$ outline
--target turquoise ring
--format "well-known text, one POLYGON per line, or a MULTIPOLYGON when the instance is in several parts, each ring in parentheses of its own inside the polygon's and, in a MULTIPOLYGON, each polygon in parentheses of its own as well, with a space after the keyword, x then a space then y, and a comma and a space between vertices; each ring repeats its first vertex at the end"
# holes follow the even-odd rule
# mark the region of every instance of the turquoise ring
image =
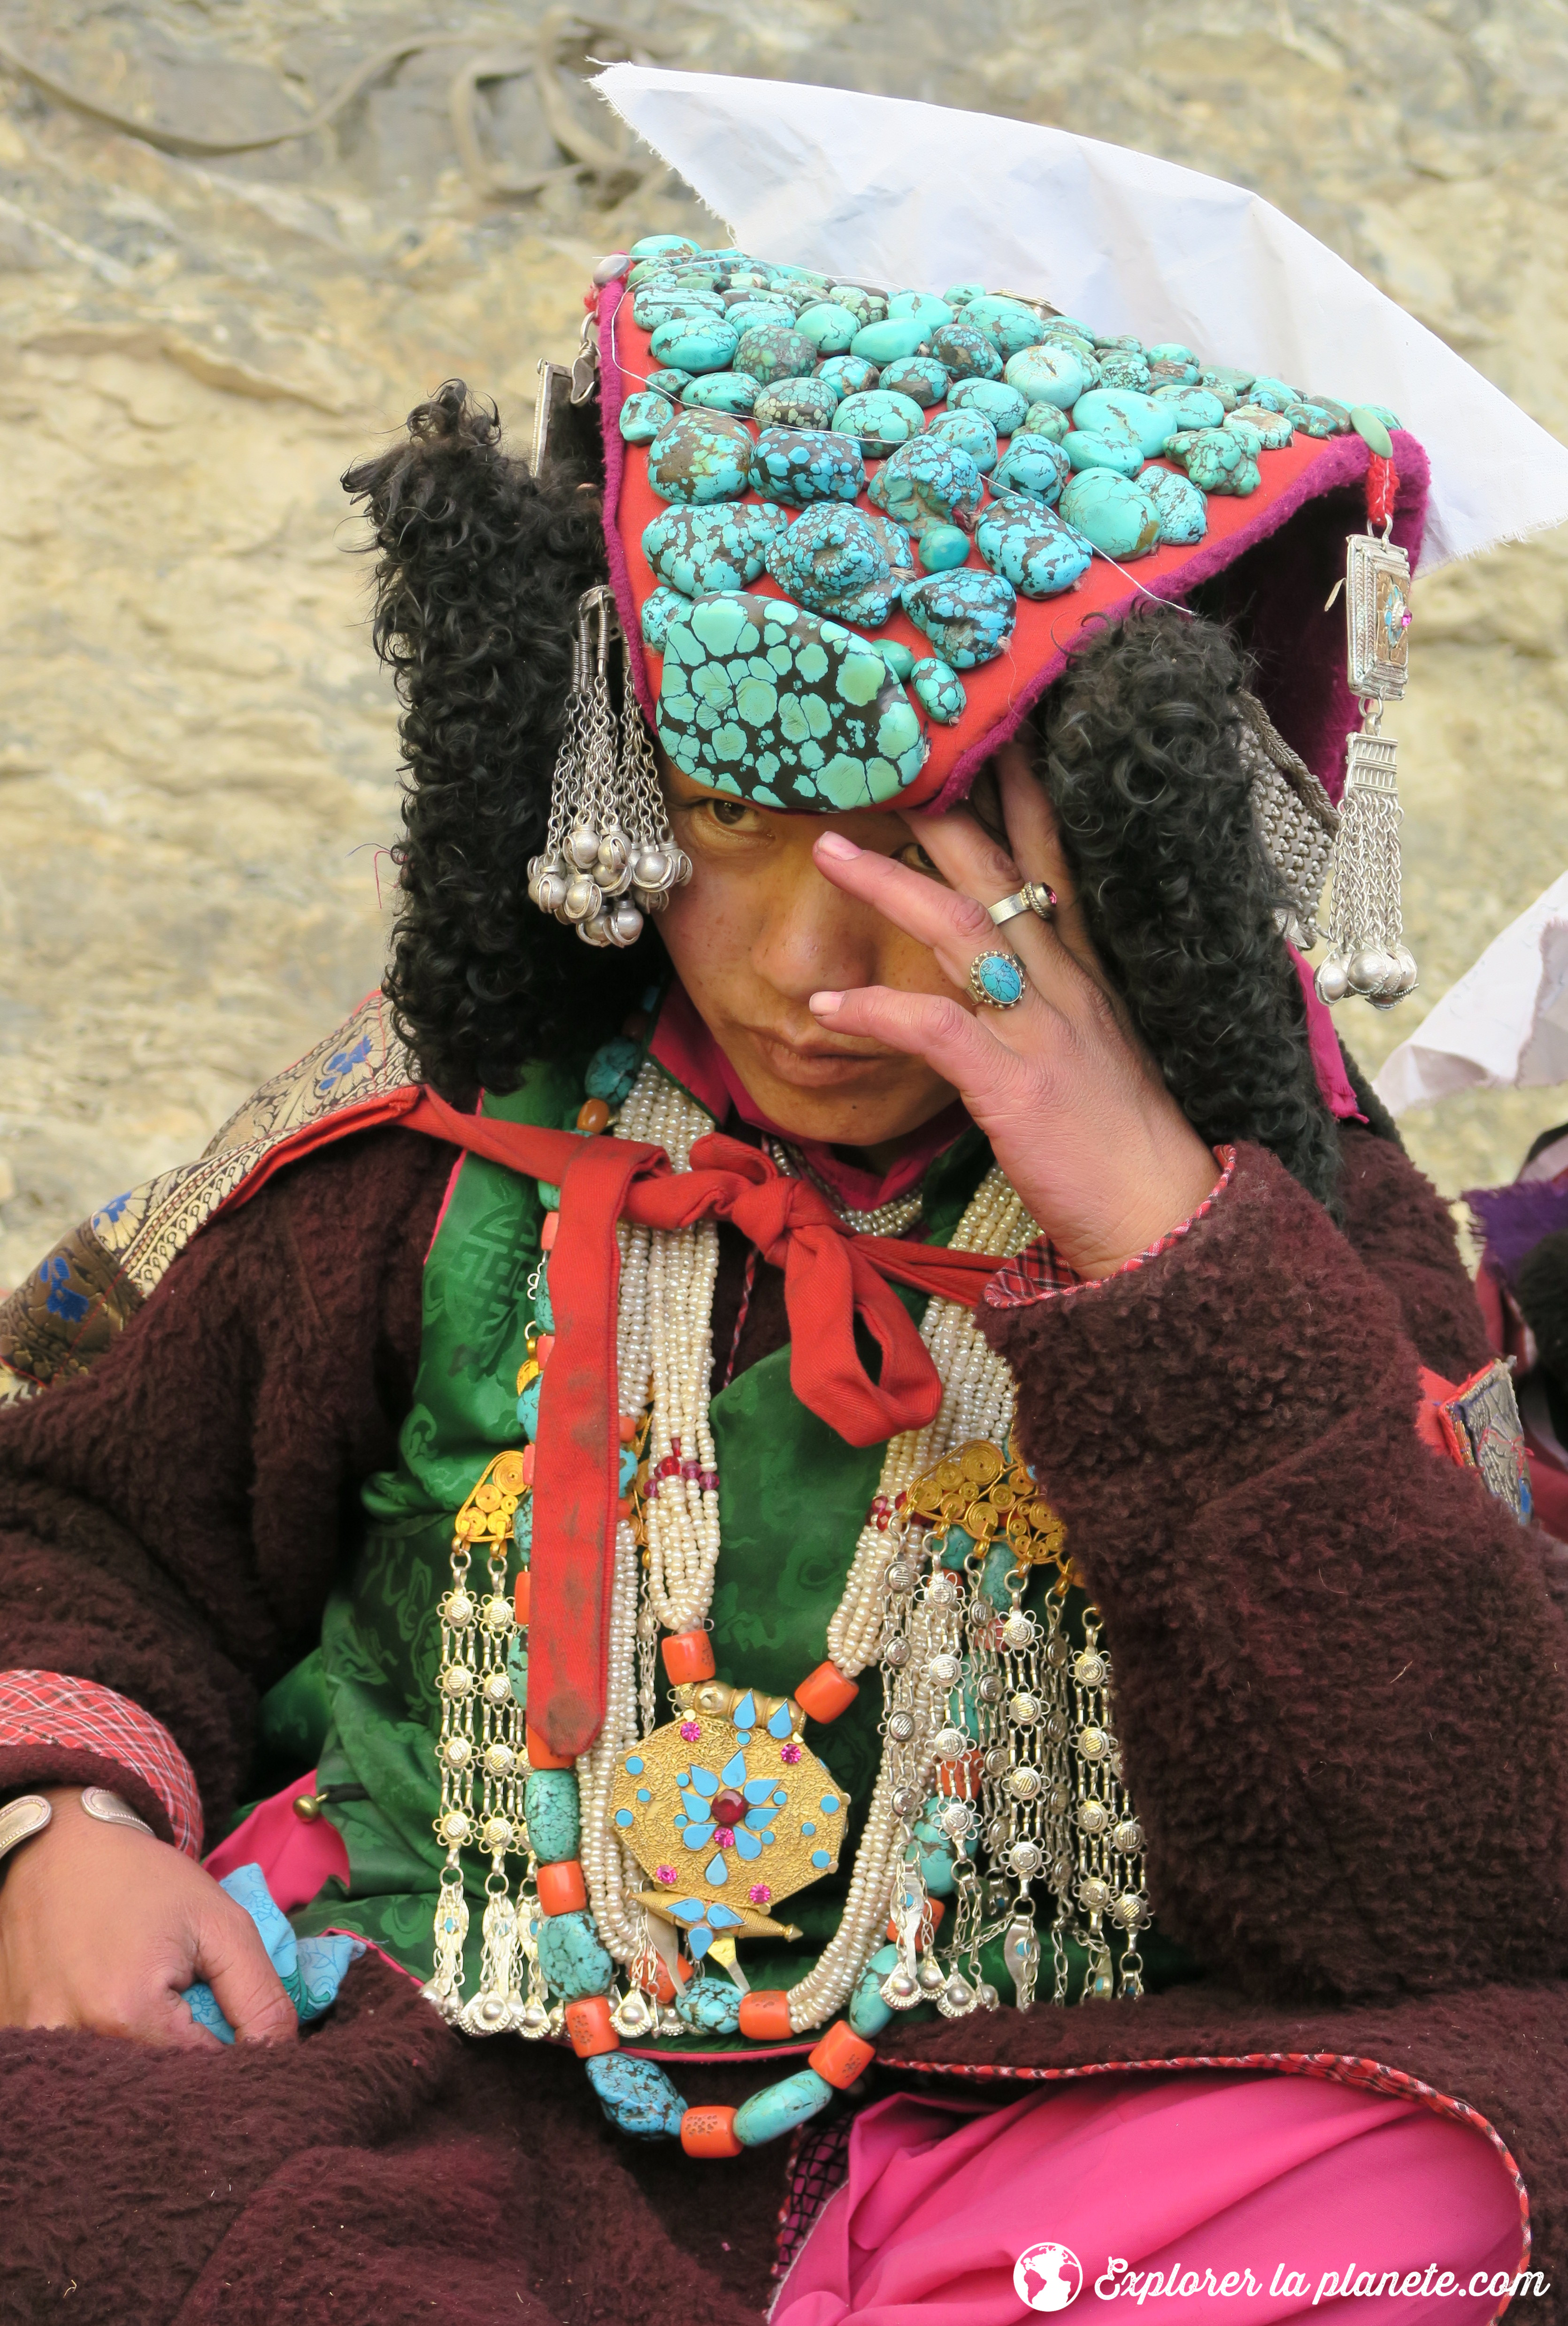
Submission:
POLYGON ((980 954, 971 963, 967 981, 977 1002, 985 1007, 1007 1010, 1021 1002, 1027 990, 1027 981, 1018 959, 1010 952, 993 950, 980 954))

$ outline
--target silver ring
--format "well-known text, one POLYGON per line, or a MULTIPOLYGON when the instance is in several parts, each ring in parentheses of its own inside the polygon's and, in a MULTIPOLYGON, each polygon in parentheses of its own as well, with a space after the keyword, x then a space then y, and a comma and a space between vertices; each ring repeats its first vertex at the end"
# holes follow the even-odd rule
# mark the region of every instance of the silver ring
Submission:
POLYGON ((994 925, 998 927, 1024 913, 1031 913, 1043 921, 1049 922, 1054 918, 1058 901, 1056 892, 1045 883, 1028 882, 1018 891, 985 908, 994 925))

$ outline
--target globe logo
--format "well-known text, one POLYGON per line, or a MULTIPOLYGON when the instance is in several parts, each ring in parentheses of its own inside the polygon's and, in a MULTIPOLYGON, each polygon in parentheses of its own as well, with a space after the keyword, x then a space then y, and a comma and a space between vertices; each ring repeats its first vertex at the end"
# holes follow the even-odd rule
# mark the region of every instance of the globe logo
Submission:
POLYGON ((1067 2309, 1082 2289, 1083 2272, 1076 2254, 1060 2243, 1042 2242, 1028 2248, 1015 2260, 1013 2281, 1016 2293, 1028 2308, 1038 2312, 1056 2312, 1067 2309))

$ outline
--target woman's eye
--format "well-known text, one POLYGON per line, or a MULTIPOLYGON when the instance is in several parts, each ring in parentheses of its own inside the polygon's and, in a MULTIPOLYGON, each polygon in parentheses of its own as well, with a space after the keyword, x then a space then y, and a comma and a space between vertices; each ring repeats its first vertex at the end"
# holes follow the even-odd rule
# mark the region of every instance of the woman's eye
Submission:
POLYGON ((918 842, 911 841, 896 851, 895 861, 921 874, 939 879, 944 878, 938 868, 918 842))
POLYGON ((708 804, 709 813, 721 826, 727 829, 742 828, 752 812, 744 802, 731 800, 716 800, 708 804))

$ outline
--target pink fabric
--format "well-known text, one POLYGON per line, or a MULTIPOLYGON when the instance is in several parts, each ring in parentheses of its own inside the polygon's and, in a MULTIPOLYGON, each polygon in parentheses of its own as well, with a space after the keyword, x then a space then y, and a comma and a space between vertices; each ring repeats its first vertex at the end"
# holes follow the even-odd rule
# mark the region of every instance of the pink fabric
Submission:
POLYGON ((196 1781, 188 1761, 163 1726, 135 1703, 102 1684, 68 1675, 21 1669, 0 1673, 0 1746, 41 1744, 71 1748, 112 1761, 139 1777, 163 1805, 175 1846, 192 1856, 199 1855, 202 1835, 202 1815, 196 1781))
POLYGON ((1330 1111, 1340 1119, 1366 1121, 1346 1073, 1343 1056, 1329 1008, 1318 997, 1310 966, 1295 947, 1286 944, 1303 991, 1311 1055, 1320 1092, 1330 1111))
POLYGON ((712 1113, 721 1129, 732 1110, 748 1125, 789 1142, 848 1209, 865 1212, 894 1200, 918 1185, 933 1158, 958 1138, 970 1122, 966 1109, 957 1101, 910 1135, 902 1154, 885 1175, 845 1163, 829 1145, 802 1140, 780 1129, 757 1108, 723 1051, 684 990, 676 983, 666 995, 649 1054, 712 1113))
POLYGON ((1135 1271, 1170 1250, 1209 1214, 1232 1184, 1237 1164, 1236 1147, 1227 1145, 1213 1149, 1221 1174, 1214 1187, 1192 1214, 1141 1251, 1124 1261, 1105 1279, 1084 1279, 1062 1259, 1050 1238, 1041 1237, 1000 1268, 988 1282, 983 1298, 986 1306, 1004 1309, 1030 1305, 1110 1281, 1115 1276, 1135 1271))
POLYGON ((897 2097, 867 2108, 851 2131, 847 2181, 826 2205, 774 2303, 771 2326, 1017 2326, 1031 2313, 1014 2288, 1014 2263, 1030 2247, 1055 2242, 1075 2256, 1082 2284, 1069 2303, 1073 2322, 1126 2317, 1164 2326, 1273 2326, 1299 2319, 1484 2326, 1503 2306, 1494 2293, 1436 2294, 1437 2272, 1449 2270, 1462 2289, 1524 2267, 1519 2196, 1484 2136, 1414 2102, 1306 2077, 1199 2070, 1097 2076, 978 2115, 973 2102, 897 2097), (1433 2264, 1431 2295, 1353 2292, 1363 2273, 1425 2274, 1433 2264), (1198 2292, 1179 2289, 1196 2272, 1198 2292))
POLYGON ((260 1803, 204 1861, 206 1870, 219 1881, 242 1865, 258 1864, 275 1903, 285 1915, 314 1900, 328 1878, 335 1875, 347 1884, 350 1873, 348 1853, 341 1835, 325 1816, 308 1821, 294 1814, 294 1800, 316 1791, 316 1773, 312 1772, 260 1803))

